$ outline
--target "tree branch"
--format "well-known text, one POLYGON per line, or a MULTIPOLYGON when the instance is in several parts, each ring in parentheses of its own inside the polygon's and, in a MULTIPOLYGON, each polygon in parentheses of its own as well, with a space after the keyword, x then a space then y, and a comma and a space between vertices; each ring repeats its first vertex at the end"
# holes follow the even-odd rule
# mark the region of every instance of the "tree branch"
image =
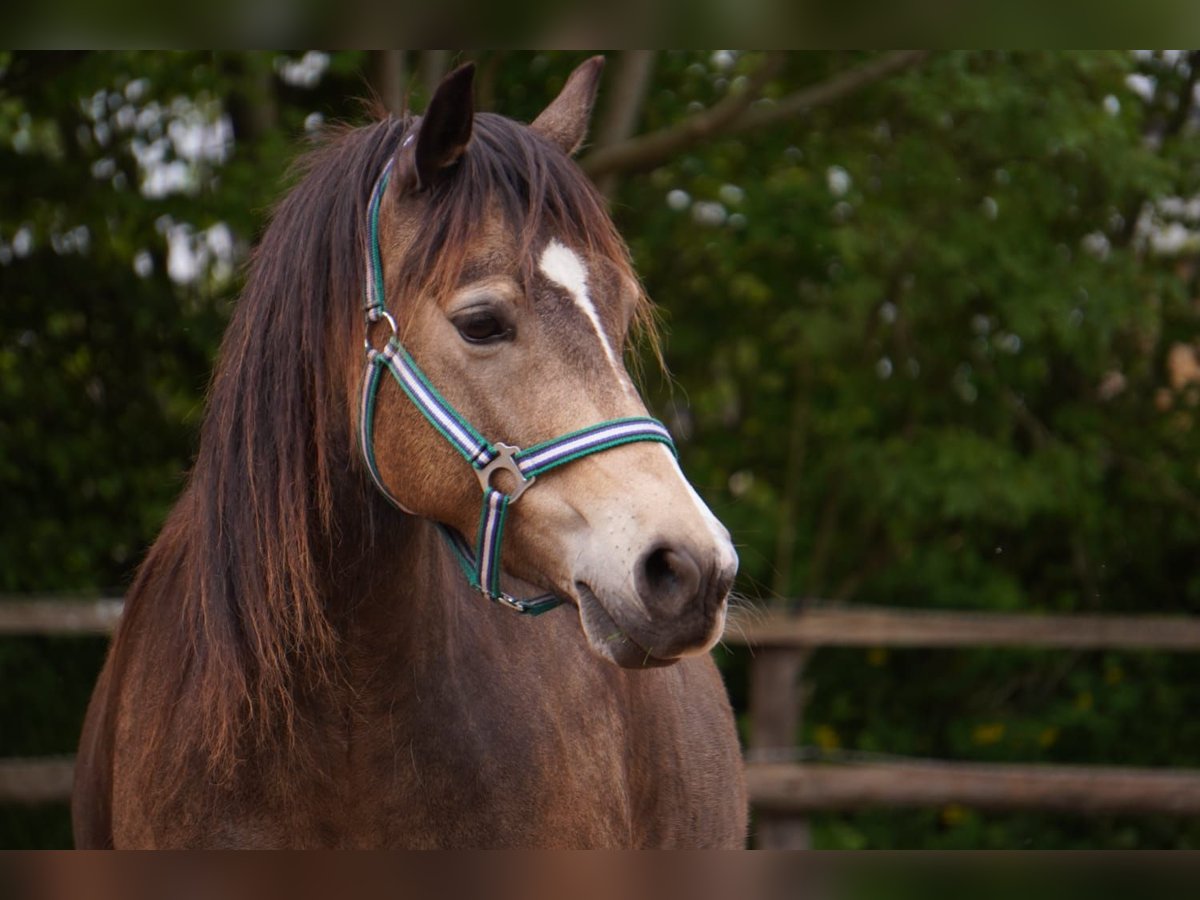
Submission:
POLYGON ((1188 55, 1187 65, 1188 69, 1183 82, 1176 95, 1176 102, 1168 117, 1164 126, 1163 140, 1173 139, 1180 134, 1184 126, 1190 118, 1194 102, 1195 87, 1200 76, 1200 51, 1191 51, 1188 55))
POLYGON ((774 53, 754 74, 744 89, 728 95, 715 105, 668 128, 595 150, 580 165, 594 179, 616 172, 644 171, 660 165, 681 152, 707 139, 763 127, 803 114, 816 107, 836 102, 877 81, 916 65, 926 58, 928 52, 907 50, 891 52, 815 85, 802 89, 772 104, 753 108, 766 84, 782 68, 783 56, 774 53))
POLYGON ((797 532, 796 522, 800 479, 805 473, 809 417, 811 404, 809 387, 808 362, 806 357, 796 367, 793 385, 794 394, 791 411, 783 491, 779 507, 777 523, 773 592, 776 598, 786 598, 793 595, 792 578, 794 569, 797 532))
POLYGON ((731 134, 769 126, 784 120, 802 115, 819 106, 830 105, 870 85, 921 63, 929 55, 927 50, 902 50, 886 54, 815 85, 800 90, 772 104, 748 110, 733 126, 731 134))
POLYGON ((811 554, 805 596, 824 596, 826 572, 835 544, 835 538, 839 538, 839 526, 844 497, 843 482, 840 476, 826 495, 818 521, 811 554))
POLYGON ((773 53, 750 78, 743 90, 733 90, 712 107, 691 116, 673 126, 595 150, 580 163, 584 171, 594 179, 616 172, 642 171, 657 166, 691 146, 725 130, 758 99, 764 86, 782 67, 785 57, 780 53, 773 53))
MULTIPOLYGON (((1175 95, 1175 106, 1169 112, 1159 135, 1159 149, 1163 149, 1178 136, 1189 119, 1193 108, 1195 87, 1200 76, 1200 51, 1192 51, 1188 56, 1187 62, 1188 70, 1179 89, 1175 95)), ((1128 247, 1137 233, 1137 225, 1141 217, 1141 213, 1148 199, 1147 193, 1139 190, 1122 210, 1123 224, 1113 243, 1119 247, 1128 247)), ((1149 138, 1153 137, 1153 125, 1143 137, 1149 138)))

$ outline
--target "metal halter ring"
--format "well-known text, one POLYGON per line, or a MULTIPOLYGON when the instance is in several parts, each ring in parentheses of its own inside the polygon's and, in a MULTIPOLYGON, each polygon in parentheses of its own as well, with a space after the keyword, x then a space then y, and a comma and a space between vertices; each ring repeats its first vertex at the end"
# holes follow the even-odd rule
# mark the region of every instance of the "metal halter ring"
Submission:
POLYGON ((380 308, 370 310, 366 322, 364 338, 364 348, 369 354, 374 349, 371 342, 371 332, 374 325, 380 321, 386 321, 390 327, 392 337, 398 336, 398 328, 395 320, 389 312, 385 309, 380 308))
POLYGON ((475 470, 482 488, 486 492, 491 486, 491 477, 494 472, 500 470, 509 472, 516 480, 517 486, 507 495, 509 504, 515 503, 524 491, 535 482, 536 477, 526 477, 521 471, 515 459, 515 455, 520 452, 519 448, 496 441, 493 447, 497 455, 486 465, 475 470))

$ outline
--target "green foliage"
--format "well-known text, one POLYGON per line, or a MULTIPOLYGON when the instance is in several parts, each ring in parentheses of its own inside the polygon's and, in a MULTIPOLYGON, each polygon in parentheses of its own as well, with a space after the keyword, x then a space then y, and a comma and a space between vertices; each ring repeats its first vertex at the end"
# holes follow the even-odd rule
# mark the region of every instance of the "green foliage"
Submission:
MULTIPOLYGON (((945 52, 802 117, 697 144, 656 169, 619 180, 612 205, 647 287, 665 314, 672 382, 650 385, 652 404, 676 428, 686 469, 740 543, 743 593, 768 603, 793 598, 952 608, 1200 613, 1200 579, 1192 564, 1200 530, 1198 313, 1192 199, 1200 192, 1200 147, 1193 122, 1191 57, 1170 54, 945 52)), ((307 131, 323 121, 360 120, 372 62, 364 53, 336 53, 324 60, 266 53, 0 54, 0 509, 0 591, 120 590, 160 526, 190 464, 208 374, 244 259, 307 131), (188 278, 171 276, 185 243, 198 262, 188 278)), ((1179 655, 987 652, 895 652, 821 651, 806 670, 814 688, 801 740, 823 749, 966 759, 1197 766, 1198 660, 1179 655)), ((818 844, 833 847, 1196 847, 1196 826, 1172 820, 992 816, 955 809, 821 817, 814 825, 818 844)), ((0 641, 0 754, 69 752, 99 653, 67 642, 0 641)), ((713 105, 762 64, 763 54, 659 53, 638 128, 653 132, 713 105)), ((481 105, 532 119, 583 55, 497 53, 479 54, 481 105)), ((871 58, 872 53, 793 53, 764 91, 776 100, 871 58)), ((5 810, 0 839, 6 845, 63 842, 62 815, 5 810)), ((724 658, 740 709, 744 659, 724 658)), ((419 110, 429 89, 414 75, 411 101, 419 110)))
MULTIPOLYGON (((1197 535, 1196 386, 1171 376, 1170 352, 1191 353, 1198 327, 1192 253, 1155 253, 1148 233, 1167 227, 1163 198, 1191 198, 1198 188, 1193 128, 1187 115, 1172 123, 1179 95, 1192 108, 1186 59, 1123 54, 936 54, 921 67, 789 126, 720 142, 651 173, 656 199, 639 180, 626 181, 617 209, 646 282, 673 327, 669 357, 691 436, 683 451, 687 467, 741 542, 743 584, 751 595, 955 608, 1197 612, 1191 553, 1197 535), (1135 72, 1155 78, 1157 93, 1145 101, 1126 82, 1135 72), (726 218, 702 216, 700 203, 723 203, 726 218)), ((1195 702, 1196 659, 1159 656, 1099 663, 1094 654, 819 652, 807 669, 813 690, 802 740, 821 748, 964 759, 1196 766, 1180 733, 1195 702)), ((821 817, 814 832, 819 845, 834 847, 1194 846, 1200 834, 1173 822, 1102 822, 937 812, 821 817)), ((726 75, 681 54, 666 59, 658 81, 689 86, 677 96, 655 92, 647 118, 668 123, 686 115, 684 104, 726 75)), ((846 67, 844 58, 806 55, 792 59, 778 92, 846 67)))

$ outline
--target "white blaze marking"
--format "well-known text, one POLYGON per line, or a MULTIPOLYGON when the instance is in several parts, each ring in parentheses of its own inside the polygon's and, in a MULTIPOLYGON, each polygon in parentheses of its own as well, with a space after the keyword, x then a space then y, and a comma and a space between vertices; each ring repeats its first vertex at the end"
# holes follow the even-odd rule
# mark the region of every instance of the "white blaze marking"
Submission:
POLYGON ((732 545, 728 531, 700 496, 683 472, 675 455, 665 445, 659 445, 659 449, 666 454, 671 466, 680 478, 696 510, 705 522, 721 556, 721 566, 736 566, 737 562, 736 552, 732 545))
POLYGON ((540 259, 540 269, 547 278, 566 290, 576 305, 588 319, 600 341, 610 364, 624 385, 626 380, 623 366, 619 362, 605 333, 596 309, 589 296, 586 270, 578 255, 558 241, 552 239, 547 245, 540 259))

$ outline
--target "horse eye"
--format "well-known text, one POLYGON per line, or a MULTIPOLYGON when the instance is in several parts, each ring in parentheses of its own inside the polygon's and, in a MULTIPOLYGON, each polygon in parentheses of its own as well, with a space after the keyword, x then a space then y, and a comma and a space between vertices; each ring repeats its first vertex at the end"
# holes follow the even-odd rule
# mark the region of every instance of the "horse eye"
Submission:
POLYGON ((490 311, 477 311, 454 320, 455 326, 465 341, 478 344, 490 343, 511 338, 514 329, 490 311))

